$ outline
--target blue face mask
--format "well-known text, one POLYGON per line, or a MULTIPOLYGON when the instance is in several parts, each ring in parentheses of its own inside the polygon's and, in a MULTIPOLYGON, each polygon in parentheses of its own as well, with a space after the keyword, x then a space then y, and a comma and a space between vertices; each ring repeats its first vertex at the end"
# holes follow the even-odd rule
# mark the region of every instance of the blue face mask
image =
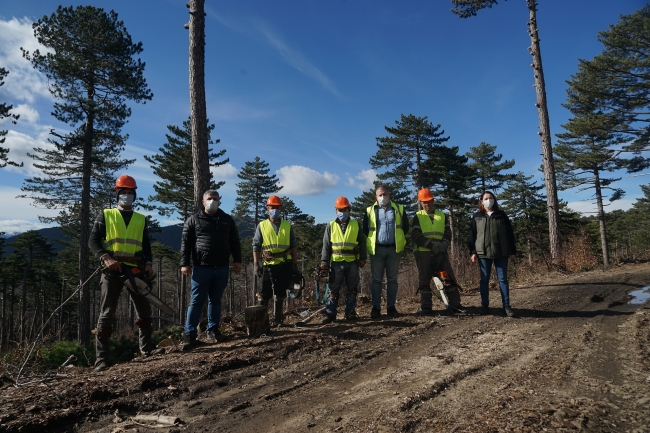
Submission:
POLYGON ((271 209, 269 212, 270 217, 273 219, 279 219, 281 216, 281 210, 279 209, 271 209))
POLYGON ((348 213, 344 212, 337 212, 337 219, 339 219, 341 221, 346 221, 349 217, 348 213))

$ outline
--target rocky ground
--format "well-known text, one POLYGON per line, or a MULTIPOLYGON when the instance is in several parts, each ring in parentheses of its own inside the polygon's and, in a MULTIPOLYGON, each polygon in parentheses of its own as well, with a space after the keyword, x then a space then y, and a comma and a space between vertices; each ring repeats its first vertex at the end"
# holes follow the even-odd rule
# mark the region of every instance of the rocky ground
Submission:
MULTIPOLYGON (((304 328, 284 327, 263 338, 249 342, 241 331, 232 330, 234 338, 223 344, 206 344, 187 354, 174 349, 169 354, 124 363, 99 374, 88 368, 74 368, 59 372, 66 376, 18 388, 6 383, 0 391, 0 431, 43 432, 75 431, 128 432, 166 431, 185 432, 474 432, 529 431, 650 432, 650 309, 629 304, 628 292, 650 285, 650 264, 645 263, 573 275, 552 274, 543 282, 511 288, 511 301, 518 317, 507 319, 496 307, 489 316, 474 315, 474 308, 467 315, 416 317, 417 298, 403 295, 398 302, 399 318, 363 319, 351 323, 340 321, 327 325, 304 328), (179 419, 175 425, 133 420, 137 414, 164 415, 179 419)), ((480 302, 477 290, 463 291, 463 303, 477 308, 480 302)), ((496 288, 491 294, 493 306, 501 304, 496 288)), ((357 310, 365 317, 369 316, 370 305, 363 305, 357 310)))

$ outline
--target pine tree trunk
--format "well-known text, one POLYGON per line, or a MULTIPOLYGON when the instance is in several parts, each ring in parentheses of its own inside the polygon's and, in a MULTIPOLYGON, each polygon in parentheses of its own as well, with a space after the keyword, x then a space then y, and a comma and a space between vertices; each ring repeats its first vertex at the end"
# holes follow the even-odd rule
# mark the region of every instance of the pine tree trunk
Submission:
POLYGON ((0 353, 6 349, 7 333, 6 301, 7 297, 7 291, 6 282, 3 281, 2 286, 2 316, 0 334, 0 353))
POLYGON ((192 134, 192 144, 193 166, 195 211, 201 210, 202 194, 209 189, 210 183, 207 120, 204 75, 205 51, 205 23, 204 0, 190 0, 188 4, 190 9, 189 36, 189 45, 190 107, 192 134))
POLYGON ((533 267, 532 266, 532 250, 531 239, 529 238, 527 238, 527 246, 528 256, 529 266, 533 267))
POLYGON ((605 214, 603 204, 602 193, 600 181, 599 177, 599 173, 596 169, 594 172, 594 178, 595 192, 597 204, 599 226, 600 232, 602 253, 603 255, 603 262, 604 266, 609 266, 609 255, 607 242, 606 235, 605 218, 605 214))
POLYGON ((559 215, 559 208, 550 129, 544 78, 536 17, 537 0, 526 0, 529 10, 529 20, 528 24, 531 41, 530 53, 533 61, 536 95, 537 99, 536 105, 538 109, 540 136, 542 150, 543 166, 547 197, 550 249, 551 258, 554 264, 558 265, 560 260, 559 215))
MULTIPOLYGON (((89 248, 88 243, 90 235, 90 191, 92 167, 92 150, 94 130, 94 117, 90 113, 85 123, 82 174, 82 183, 80 216, 79 259, 78 265, 79 285, 83 284, 88 277, 89 259, 89 248)), ((90 299, 90 290, 88 284, 80 289, 79 293, 78 314, 78 343, 83 347, 87 347, 90 343, 90 310, 91 306, 90 299)), ((88 98, 93 98, 93 93, 90 89, 88 98)))

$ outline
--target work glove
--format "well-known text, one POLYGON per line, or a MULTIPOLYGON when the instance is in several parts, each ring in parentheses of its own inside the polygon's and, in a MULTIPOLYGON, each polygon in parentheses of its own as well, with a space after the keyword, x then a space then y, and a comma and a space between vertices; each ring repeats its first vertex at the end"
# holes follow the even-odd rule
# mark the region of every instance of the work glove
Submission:
POLYGON ((447 249, 448 243, 443 241, 439 242, 435 242, 431 247, 431 250, 434 255, 441 254, 445 253, 447 249))
POLYGON ((254 262, 254 272, 257 277, 262 278, 263 276, 263 265, 259 262, 254 262))

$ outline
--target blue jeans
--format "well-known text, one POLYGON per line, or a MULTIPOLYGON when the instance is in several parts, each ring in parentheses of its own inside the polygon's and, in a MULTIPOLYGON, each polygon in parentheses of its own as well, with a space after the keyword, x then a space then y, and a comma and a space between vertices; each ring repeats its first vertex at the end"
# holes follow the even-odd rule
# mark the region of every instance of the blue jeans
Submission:
POLYGON ((372 307, 379 309, 381 304, 382 281, 385 271, 387 282, 387 308, 395 307, 398 287, 398 271, 401 258, 401 253, 395 252, 395 246, 385 247, 375 245, 375 254, 370 256, 372 279, 371 285, 372 307))
POLYGON ((499 283, 502 301, 504 307, 509 306, 509 288, 507 276, 508 262, 508 258, 497 258, 493 259, 485 258, 479 258, 480 278, 480 292, 482 305, 486 307, 489 306, 489 282, 493 262, 496 269, 499 283))
POLYGON ((347 293, 345 303, 345 314, 348 314, 355 310, 357 302, 357 296, 359 281, 359 265, 355 262, 332 262, 332 268, 334 275, 334 280, 330 285, 330 295, 326 302, 326 313, 336 318, 340 290, 344 282, 346 283, 347 293))
POLYGON ((218 268, 207 266, 194 266, 192 271, 191 282, 191 299, 188 308, 185 329, 185 333, 193 336, 197 336, 197 327, 201 317, 202 308, 207 296, 208 299, 208 308, 207 312, 208 324, 207 330, 218 327, 220 322, 222 302, 222 297, 228 282, 229 270, 229 266, 223 266, 218 268))

